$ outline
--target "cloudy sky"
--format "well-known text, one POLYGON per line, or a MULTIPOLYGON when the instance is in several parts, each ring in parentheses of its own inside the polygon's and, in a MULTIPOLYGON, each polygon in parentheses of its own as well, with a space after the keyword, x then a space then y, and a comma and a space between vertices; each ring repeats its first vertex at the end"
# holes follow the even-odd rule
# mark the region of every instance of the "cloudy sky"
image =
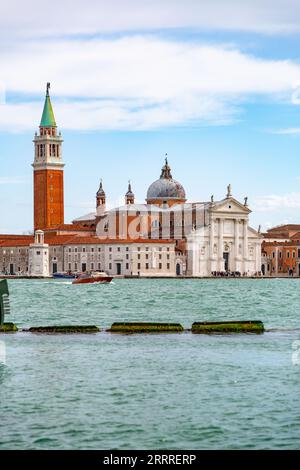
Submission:
POLYGON ((286 222, 300 223, 300 15, 299 0, 142 0, 54 0, 46 6, 35 0, 11 0, 0 6, 0 232, 21 232, 32 229, 32 184, 33 136, 38 127, 43 105, 46 81, 51 81, 51 95, 57 123, 64 136, 66 222, 93 209, 99 180, 103 178, 104 186, 111 206, 122 202, 130 178, 138 202, 144 201, 148 185, 159 176, 164 155, 167 151, 174 178, 184 185, 189 200, 199 201, 225 197, 227 183, 232 183, 234 196, 241 199, 247 195, 253 212, 250 223, 256 228, 260 223, 264 228, 286 222))

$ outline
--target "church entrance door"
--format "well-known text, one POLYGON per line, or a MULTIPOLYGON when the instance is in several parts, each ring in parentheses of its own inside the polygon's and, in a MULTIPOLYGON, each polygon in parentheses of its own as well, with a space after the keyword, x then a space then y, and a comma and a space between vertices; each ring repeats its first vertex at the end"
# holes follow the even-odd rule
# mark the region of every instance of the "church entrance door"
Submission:
POLYGON ((225 271, 229 271, 229 254, 228 252, 224 252, 223 255, 224 263, 224 267, 225 271))
POLYGON ((117 275, 121 275, 121 263, 116 263, 116 265, 117 275))
POLYGON ((57 263, 53 263, 52 266, 52 272, 53 274, 57 273, 57 263))
POLYGON ((176 274, 177 276, 181 275, 181 268, 179 263, 177 263, 176 266, 176 274))
POLYGON ((10 275, 13 275, 14 273, 14 265, 12 264, 10 264, 10 275))

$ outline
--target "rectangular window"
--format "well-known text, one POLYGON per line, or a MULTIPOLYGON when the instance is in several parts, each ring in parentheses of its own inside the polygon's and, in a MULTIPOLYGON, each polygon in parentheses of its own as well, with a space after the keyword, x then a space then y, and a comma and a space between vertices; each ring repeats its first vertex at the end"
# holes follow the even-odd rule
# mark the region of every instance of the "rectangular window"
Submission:
POLYGON ((101 247, 99 247, 98 250, 98 252, 101 252, 101 247))
POLYGON ((149 247, 147 247, 146 246, 145 251, 149 251, 149 247))
POLYGON ((167 268, 169 271, 170 267, 170 263, 167 263, 167 268))
POLYGON ((69 254, 71 252, 71 248, 68 248, 69 254))
POLYGON ((94 270, 94 263, 91 263, 91 270, 94 270))
POLYGON ((77 263, 75 263, 74 268, 76 272, 77 270, 77 263))
POLYGON ((120 247, 119 248, 118 246, 117 251, 120 252, 120 247))
POLYGON ((167 251, 170 251, 170 249, 171 248, 167 247, 167 251))
POLYGON ((147 260, 149 257, 149 255, 147 254, 145 256, 147 260))
POLYGON ((40 251, 35 252, 38 254, 36 255, 40 255, 40 251))
POLYGON ((86 252, 86 248, 84 246, 82 249, 83 252, 86 252))
POLYGON ((159 263, 159 269, 162 269, 162 263, 159 263))
POLYGON ((129 263, 126 263, 126 268, 128 271, 129 267, 129 263))
POLYGON ((126 247, 126 251, 129 251, 129 247, 126 247))
POLYGON ((71 271, 71 263, 69 263, 68 266, 68 270, 71 271))
POLYGON ((112 267, 112 263, 109 263, 109 268, 111 271, 112 267))
POLYGON ((160 253, 159 255, 159 259, 162 259, 162 255, 160 253))
POLYGON ((141 248, 139 247, 137 249, 139 252, 141 248))
POLYGON ((295 251, 292 252, 292 257, 295 258, 295 251))
POLYGON ((78 252, 78 248, 76 246, 74 250, 76 254, 78 252))
POLYGON ((94 252, 94 248, 92 246, 91 251, 92 252, 94 252))
POLYGON ((112 250, 111 246, 109 249, 109 252, 113 251, 112 250))
POLYGON ((138 259, 142 258, 141 257, 140 253, 139 255, 138 253, 138 259))
POLYGON ((167 255, 167 259, 169 260, 170 259, 170 255, 168 253, 167 255))
POLYGON ((145 263, 147 264, 145 265, 147 270, 149 269, 149 263, 145 263))
POLYGON ((139 262, 137 266, 140 271, 141 268, 141 264, 139 262))
POLYGON ((101 270, 101 263, 98 263, 98 270, 101 270))
POLYGON ((129 259, 129 255, 127 253, 126 255, 126 259, 129 259))
POLYGON ((287 254, 287 258, 290 258, 290 252, 288 250, 287 254))

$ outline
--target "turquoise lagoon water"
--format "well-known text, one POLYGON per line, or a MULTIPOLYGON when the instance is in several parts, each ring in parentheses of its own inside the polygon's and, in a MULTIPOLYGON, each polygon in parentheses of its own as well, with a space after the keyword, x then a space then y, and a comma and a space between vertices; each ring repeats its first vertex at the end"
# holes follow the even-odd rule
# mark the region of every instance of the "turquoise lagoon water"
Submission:
POLYGON ((116 279, 112 285, 90 285, 72 286, 70 282, 45 280, 23 280, 9 281, 12 311, 11 319, 21 327, 56 324, 96 324, 105 329, 114 321, 177 321, 190 328, 192 321, 242 319, 261 319, 270 331, 262 335, 193 335, 189 333, 145 335, 113 335, 105 332, 92 335, 41 335, 22 332, 0 336, 0 449, 281 449, 300 449, 300 408, 299 404, 300 366, 296 364, 298 342, 300 338, 300 279, 251 280, 226 279, 206 280, 132 280, 116 279))

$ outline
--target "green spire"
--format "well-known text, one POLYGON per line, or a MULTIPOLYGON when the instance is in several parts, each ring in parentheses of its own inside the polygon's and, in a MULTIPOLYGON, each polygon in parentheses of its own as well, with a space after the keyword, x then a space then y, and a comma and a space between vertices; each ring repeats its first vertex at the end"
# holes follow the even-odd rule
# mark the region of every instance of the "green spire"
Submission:
POLYGON ((56 127, 56 124, 53 110, 49 94, 50 83, 47 83, 46 94, 45 102, 42 116, 40 124, 40 127, 56 127))

